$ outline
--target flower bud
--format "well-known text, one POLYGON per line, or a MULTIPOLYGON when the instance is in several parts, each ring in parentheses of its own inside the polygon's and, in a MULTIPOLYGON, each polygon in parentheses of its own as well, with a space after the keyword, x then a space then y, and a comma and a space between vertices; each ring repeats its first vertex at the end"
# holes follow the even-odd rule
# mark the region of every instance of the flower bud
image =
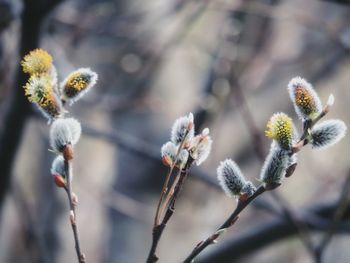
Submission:
POLYGON ((161 153, 162 161, 165 166, 171 167, 173 164, 174 163, 177 151, 177 147, 176 146, 173 142, 170 141, 166 143, 161 147, 161 153))
POLYGON ((188 160, 189 154, 189 153, 186 149, 182 149, 179 154, 177 162, 177 166, 180 168, 184 167, 188 160))
POLYGON ((59 187, 65 187, 66 185, 65 179, 66 177, 65 166, 64 162, 64 158, 60 155, 54 159, 54 160, 51 167, 51 173, 53 177, 55 184, 59 187))
POLYGON ((294 134, 294 129, 292 119, 285 114, 283 113, 275 113, 270 119, 267 124, 266 136, 271 139, 275 140, 282 149, 286 150, 290 150, 292 146, 293 142, 294 134))
POLYGON ((171 141, 176 145, 182 144, 180 143, 185 140, 185 142, 190 140, 192 139, 194 135, 194 130, 193 115, 191 112, 188 116, 184 116, 177 119, 174 123, 172 127, 171 136, 171 141))
POLYGON ((241 171, 235 162, 230 159, 227 159, 220 163, 220 164, 218 168, 217 169, 217 177, 219 181, 219 183, 226 194, 231 197, 234 196, 238 196, 241 194, 242 190, 246 185, 247 184, 245 179, 241 171))
POLYGON ((30 75, 37 74, 45 73, 49 72, 53 65, 52 62, 53 60, 51 55, 46 51, 42 49, 35 49, 25 56, 21 62, 21 64, 25 73, 29 73, 30 75))
POLYGON ((71 132, 72 138, 71 144, 74 145, 79 141, 81 135, 82 129, 81 131, 81 126, 80 122, 73 118, 67 118, 63 119, 68 126, 71 132))
POLYGON ((305 120, 311 120, 315 118, 322 110, 322 105, 320 100, 317 94, 311 85, 304 79, 299 77, 295 77, 289 82, 288 87, 289 94, 292 101, 294 105, 296 113, 297 113, 300 119, 305 120))
POLYGON ((290 159, 288 151, 285 150, 280 148, 279 146, 274 143, 272 143, 270 151, 263 165, 260 175, 260 180, 266 184, 280 184, 285 175, 288 164, 290 159))
POLYGON ((70 118, 66 118, 68 119, 58 119, 54 121, 51 127, 50 134, 50 142, 52 149, 56 151, 56 152, 60 152, 62 153, 67 145, 70 144, 75 145, 78 141, 80 137, 81 131, 80 123, 74 119, 70 118))
POLYGON ((210 153, 212 145, 212 140, 209 134, 209 129, 205 128, 200 135, 194 136, 190 142, 189 140, 189 149, 191 157, 194 159, 197 166, 204 162, 206 160, 210 153))
POLYGON ((321 122, 321 123, 314 126, 311 131, 311 143, 313 148, 315 148, 320 149, 329 147, 337 143, 338 142, 345 136, 347 128, 344 122, 340 120, 326 120, 328 121, 321 122))

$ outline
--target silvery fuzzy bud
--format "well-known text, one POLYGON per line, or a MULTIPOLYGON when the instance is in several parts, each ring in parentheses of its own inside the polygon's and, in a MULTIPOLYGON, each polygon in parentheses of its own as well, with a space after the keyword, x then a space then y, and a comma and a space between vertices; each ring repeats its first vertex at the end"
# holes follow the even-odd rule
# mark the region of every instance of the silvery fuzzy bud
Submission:
POLYGON ((183 116, 177 119, 174 123, 172 127, 171 136, 171 140, 175 145, 179 145, 183 140, 187 141, 192 139, 194 135, 194 131, 193 114, 191 113, 187 116, 183 116))
POLYGON ((68 118, 64 119, 66 123, 69 127, 72 135, 72 139, 71 144, 74 145, 79 141, 81 134, 82 131, 81 128, 80 122, 73 118, 68 118))
POLYGON ((65 178, 66 176, 65 168, 64 159, 61 155, 58 155, 53 161, 51 168, 51 174, 54 175, 60 175, 65 178))
POLYGON ((300 77, 295 77, 289 82, 288 87, 289 94, 295 108, 295 110, 299 117, 303 120, 308 120, 312 119, 318 115, 322 110, 322 105, 319 97, 313 88, 311 84, 304 79, 300 77))
POLYGON ((235 162, 230 159, 225 159, 227 160, 222 161, 218 167, 217 170, 217 176, 219 183, 226 194, 231 197, 233 196, 237 196, 241 194, 242 190, 247 183, 240 169, 235 162))
POLYGON ((281 148, 277 145, 274 142, 271 146, 270 151, 267 157, 266 158, 260 173, 260 180, 266 184, 280 184, 285 175, 286 169, 288 168, 288 164, 290 159, 289 154, 289 152, 281 148))
POLYGON ((173 164, 174 163, 177 152, 177 146, 172 142, 170 141, 166 143, 161 147, 161 155, 163 164, 169 167, 171 167, 173 164))
POLYGON ((61 155, 58 155, 54 160, 51 167, 51 173, 53 177, 55 184, 59 187, 65 187, 66 183, 65 184, 66 175, 64 159, 61 155))
POLYGON ((69 144, 73 145, 77 143, 80 137, 81 131, 80 123, 74 119, 70 118, 66 119, 58 119, 54 121, 51 127, 50 132, 50 142, 52 149, 56 151, 57 152, 63 152, 64 148, 69 144))
POLYGON ((323 122, 322 122, 314 126, 311 131, 311 139, 310 143, 311 143, 313 148, 315 148, 320 149, 329 147, 337 143, 338 142, 345 136, 347 128, 344 122, 340 120, 328 120, 323 122))
POLYGON ((188 161, 189 153, 186 149, 182 149, 179 154, 178 156, 177 165, 180 167, 184 167, 184 166, 187 162, 188 161))
POLYGON ((208 157, 211 151, 212 144, 212 140, 209 134, 209 132, 210 132, 208 128, 205 128, 200 135, 195 136, 189 143, 189 149, 191 157, 193 158, 197 166, 198 166, 205 161, 208 157))

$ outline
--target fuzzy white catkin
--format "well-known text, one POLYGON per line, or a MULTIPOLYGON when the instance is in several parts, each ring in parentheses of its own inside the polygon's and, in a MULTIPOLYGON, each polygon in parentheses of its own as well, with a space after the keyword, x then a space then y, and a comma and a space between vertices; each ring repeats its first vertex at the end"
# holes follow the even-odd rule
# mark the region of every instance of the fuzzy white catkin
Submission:
POLYGON ((345 136, 347 128, 344 122, 340 120, 328 120, 315 125, 311 131, 311 143, 313 148, 318 149, 323 149, 331 146, 337 143, 345 136))
POLYGON ((304 79, 300 77, 296 77, 292 79, 291 79, 289 83, 288 84, 288 89, 290 97, 294 105, 295 109, 296 112, 300 119, 309 119, 309 117, 304 111, 304 109, 300 108, 299 107, 296 103, 295 89, 299 86, 299 87, 303 87, 311 97, 314 103, 315 103, 315 107, 314 112, 319 114, 322 110, 322 104, 320 99, 318 95, 310 83, 309 83, 304 79))
POLYGON ((51 174, 54 175, 62 175, 60 176, 65 177, 65 169, 64 160, 63 156, 59 155, 53 160, 53 162, 51 168, 51 174))
POLYGON ((175 161, 175 157, 177 152, 177 146, 172 142, 170 141, 166 143, 161 147, 161 156, 162 158, 166 157, 170 158, 173 162, 175 161))
POLYGON ((179 154, 178 159, 178 165, 183 166, 186 164, 189 156, 189 152, 185 149, 182 149, 179 154))
POLYGON ((50 131, 50 144, 53 150, 57 152, 62 152, 65 146, 69 143, 73 145, 77 143, 79 139, 81 134, 81 130, 80 123, 74 119, 70 118, 66 119, 58 119, 53 122, 50 131))
POLYGON ((198 157, 195 158, 195 162, 197 166, 198 166, 204 162, 208 157, 211 151, 212 146, 212 142, 213 142, 210 136, 208 134, 197 146, 195 150, 196 153, 194 154, 198 157))
POLYGON ((72 136, 72 142, 71 142, 74 146, 77 143, 80 138, 82 129, 81 130, 81 126, 80 122, 73 118, 66 118, 65 121, 68 126, 69 126, 72 136))
POLYGON ((271 145, 270 151, 265 161, 261 170, 260 176, 260 180, 265 183, 280 183, 284 177, 290 159, 288 151, 282 149, 278 146, 274 144, 271 145))
POLYGON ((242 189, 246 184, 246 181, 240 169, 236 163, 230 159, 225 159, 227 160, 222 161, 218 167, 217 170, 217 176, 219 183, 226 194, 231 197, 239 195, 241 193, 242 189))
POLYGON ((193 138, 194 134, 193 115, 191 112, 188 116, 183 116, 177 119, 174 123, 172 127, 171 136, 171 141, 175 144, 177 145, 181 143, 185 138, 186 133, 188 132, 186 139, 186 141, 187 141, 193 138), (190 126, 193 126, 189 130, 188 129, 189 125, 190 126))

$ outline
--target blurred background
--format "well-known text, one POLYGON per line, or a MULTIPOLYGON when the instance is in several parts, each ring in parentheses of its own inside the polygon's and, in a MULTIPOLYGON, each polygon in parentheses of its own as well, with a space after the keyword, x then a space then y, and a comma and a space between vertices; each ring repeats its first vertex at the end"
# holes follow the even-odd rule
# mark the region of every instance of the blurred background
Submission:
MULTIPOLYGON (((160 162, 160 146, 169 139, 172 124, 176 118, 194 112, 197 132, 209 126, 214 143, 211 154, 204 164, 191 170, 191 174, 177 203, 177 208, 164 233, 158 248, 159 262, 176 263, 184 259, 198 242, 209 235, 229 216, 237 203, 221 191, 216 182, 216 168, 221 160, 231 158, 237 162, 246 176, 257 185, 260 168, 271 143, 264 135, 267 120, 273 113, 282 111, 293 117, 300 132, 302 126, 294 112, 286 87, 292 77, 301 76, 311 82, 325 104, 330 92, 335 95, 335 105, 326 118, 339 118, 349 125, 350 71, 350 6, 348 1, 259 0, 149 0, 49 0, 0 0, 0 121, 0 262, 77 262, 69 219, 66 193, 54 185, 49 171, 54 155, 49 150, 48 138, 49 128, 45 119, 29 104, 22 89, 27 77, 20 72, 21 56, 40 46, 52 54, 61 81, 71 71, 80 67, 89 67, 100 75, 96 87, 78 103, 68 108, 70 114, 81 121, 83 128, 83 136, 76 148, 73 189, 80 199, 77 213, 82 247, 88 262, 125 263, 145 262, 151 244, 152 224, 158 198, 167 170, 160 162)), ((213 246, 204 251, 196 262, 322 262, 345 262, 350 262, 350 209, 348 198, 350 168, 349 141, 348 136, 338 144, 328 150, 316 151, 306 146, 299 155, 299 163, 295 174, 273 193, 266 193, 243 212, 238 222, 213 246)))

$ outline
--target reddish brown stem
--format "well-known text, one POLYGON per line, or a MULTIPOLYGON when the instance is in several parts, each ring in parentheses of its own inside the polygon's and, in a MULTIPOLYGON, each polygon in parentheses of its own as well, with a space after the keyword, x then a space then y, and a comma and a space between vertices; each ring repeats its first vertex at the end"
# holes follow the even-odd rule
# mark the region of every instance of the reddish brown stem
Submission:
MULTIPOLYGON (((84 254, 81 251, 77 224, 75 206, 74 201, 72 197, 73 196, 72 187, 72 159, 68 158, 69 157, 65 154, 64 156, 65 158, 64 162, 65 166, 66 179, 67 185, 66 190, 68 198, 70 210, 70 221, 73 233, 75 243, 75 247, 79 263, 86 263, 86 259, 84 254)), ((72 147, 73 146, 69 145, 65 147, 70 147, 72 152, 72 147)))
POLYGON ((152 244, 146 263, 153 263, 158 261, 158 257, 156 255, 156 251, 159 241, 166 226, 166 225, 173 214, 175 210, 175 204, 178 196, 188 175, 189 169, 192 164, 194 160, 190 157, 189 158, 185 166, 181 171, 179 179, 174 189, 174 192, 172 197, 170 201, 164 216, 160 224, 154 226, 153 231, 153 235, 152 244))

